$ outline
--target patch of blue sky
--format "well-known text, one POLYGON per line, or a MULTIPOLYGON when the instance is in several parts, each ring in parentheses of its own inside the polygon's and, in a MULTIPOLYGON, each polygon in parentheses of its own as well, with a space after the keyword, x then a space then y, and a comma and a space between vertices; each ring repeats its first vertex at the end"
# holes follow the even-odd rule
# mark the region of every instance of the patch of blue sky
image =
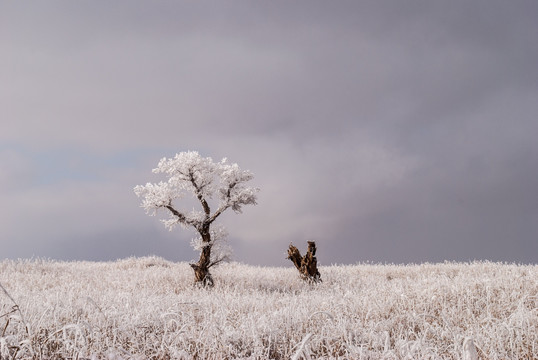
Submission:
POLYGON ((70 181, 83 182, 94 182, 107 181, 111 174, 124 169, 130 169, 138 167, 141 159, 149 156, 158 159, 165 153, 169 153, 163 149, 149 149, 139 148, 107 153, 97 152, 76 148, 59 146, 54 148, 38 149, 15 143, 1 143, 0 152, 9 151, 20 155, 33 169, 32 173, 35 178, 31 181, 35 185, 48 185, 70 181))
POLYGON ((107 182, 115 174, 123 170, 136 169, 146 169, 149 173, 153 167, 157 166, 159 160, 163 157, 172 157, 178 152, 190 150, 199 150, 203 156, 209 156, 216 155, 202 149, 190 149, 180 146, 176 148, 166 147, 148 147, 142 146, 110 152, 96 151, 90 149, 59 145, 55 147, 39 148, 16 142, 0 142, 0 152, 11 152, 23 158, 27 165, 31 167, 31 173, 33 177, 29 182, 34 186, 52 185, 65 182, 107 182))
POLYGON ((65 181, 71 181, 92 182, 101 180, 102 174, 108 166, 106 166, 103 160, 107 157, 97 156, 89 153, 74 149, 54 149, 52 150, 41 151, 32 153, 32 161, 36 164, 38 172, 38 178, 37 180, 39 184, 52 184, 65 181))

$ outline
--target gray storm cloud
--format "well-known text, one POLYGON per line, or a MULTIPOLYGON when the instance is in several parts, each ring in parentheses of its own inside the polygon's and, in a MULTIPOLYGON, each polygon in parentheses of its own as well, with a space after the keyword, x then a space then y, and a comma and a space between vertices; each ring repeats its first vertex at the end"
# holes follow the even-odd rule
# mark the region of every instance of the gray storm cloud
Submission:
POLYGON ((4 257, 42 256, 65 259, 109 260, 125 256, 155 254, 175 260, 189 260, 195 256, 188 246, 192 234, 179 229, 169 234, 156 219, 145 215, 132 191, 134 185, 157 180, 151 172, 161 157, 192 149, 217 159, 224 157, 255 173, 254 183, 261 188, 258 206, 224 217, 237 260, 251 263, 255 252, 264 251, 263 264, 286 265, 283 253, 291 240, 299 246, 312 238, 320 245, 319 259, 323 264, 360 261, 407 262, 483 259, 522 262, 537 262, 538 206, 538 148, 536 144, 538 105, 538 46, 538 6, 534 1, 419 2, 337 2, 204 3, 123 1, 112 3, 94 2, 54 2, 26 5, 17 2, 0 4, 0 41, 5 50, 0 58, 0 105, 2 128, 0 135, 0 195, 2 199, 0 237, 4 257))

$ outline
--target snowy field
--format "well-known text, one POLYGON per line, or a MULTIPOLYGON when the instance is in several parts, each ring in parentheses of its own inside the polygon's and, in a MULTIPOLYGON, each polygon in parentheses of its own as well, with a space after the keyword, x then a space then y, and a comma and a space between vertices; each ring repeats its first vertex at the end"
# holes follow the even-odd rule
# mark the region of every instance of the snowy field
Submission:
POLYGON ((311 359, 326 358, 355 359, 538 359, 538 267, 480 262, 464 264, 453 263, 404 266, 378 265, 332 266, 319 268, 324 282, 315 286, 302 283, 295 268, 264 268, 231 263, 214 269, 215 287, 209 290, 193 287, 193 270, 185 263, 172 263, 159 258, 149 257, 106 263, 82 262, 59 262, 39 260, 1 261, 0 268, 0 309, 0 331, 1 359, 21 358, 48 359, 311 359))

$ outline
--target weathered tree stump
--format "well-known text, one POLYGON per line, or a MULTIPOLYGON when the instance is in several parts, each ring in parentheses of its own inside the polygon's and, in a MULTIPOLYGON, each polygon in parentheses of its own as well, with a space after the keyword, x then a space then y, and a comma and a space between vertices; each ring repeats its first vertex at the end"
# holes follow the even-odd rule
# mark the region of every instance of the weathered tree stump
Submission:
POLYGON ((316 250, 316 246, 314 241, 308 241, 308 247, 307 252, 305 256, 301 256, 300 251, 296 247, 291 244, 289 246, 288 253, 288 257, 293 263, 299 272, 303 280, 314 283, 321 282, 321 276, 317 268, 317 259, 315 256, 316 250))

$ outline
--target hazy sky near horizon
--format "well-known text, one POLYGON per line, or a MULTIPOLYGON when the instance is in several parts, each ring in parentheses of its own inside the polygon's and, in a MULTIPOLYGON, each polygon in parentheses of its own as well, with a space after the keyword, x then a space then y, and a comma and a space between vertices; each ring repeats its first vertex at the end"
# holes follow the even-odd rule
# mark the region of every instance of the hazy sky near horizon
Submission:
POLYGON ((241 216, 231 212, 222 216, 237 261, 261 265, 292 265, 284 256, 290 241, 303 250, 308 239, 318 242, 318 260, 322 265, 371 261, 395 263, 481 260, 538 263, 538 1, 264 1, 128 1, 0 2, 0 199, 0 258, 46 257, 63 260, 111 260, 132 256, 158 255, 174 261, 188 261, 198 256, 188 245, 194 233, 179 228, 169 233, 157 219, 146 215, 132 189, 136 185, 161 180, 151 172, 161 157, 170 157, 179 151, 195 150, 216 160, 225 157, 256 174, 252 184, 261 188, 257 206, 245 207, 241 216))

